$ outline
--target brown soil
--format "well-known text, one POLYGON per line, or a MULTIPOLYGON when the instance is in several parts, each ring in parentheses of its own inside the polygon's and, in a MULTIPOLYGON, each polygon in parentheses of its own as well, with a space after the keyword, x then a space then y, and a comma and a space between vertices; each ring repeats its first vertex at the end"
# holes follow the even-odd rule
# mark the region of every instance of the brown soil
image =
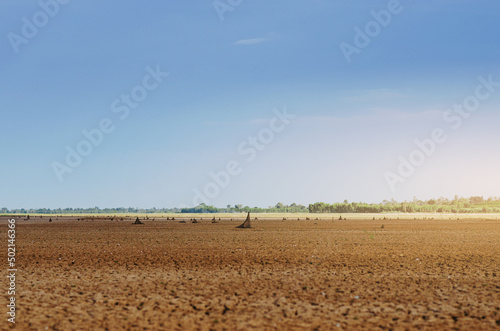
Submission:
MULTIPOLYGON (((119 329, 236 330, 260 329, 301 330, 356 329, 483 330, 500 328, 500 220, 317 220, 311 221, 253 220, 251 229, 235 229, 244 219, 214 223, 207 219, 197 224, 162 220, 144 220, 145 225, 135 226, 128 220, 82 220, 52 217, 52 224, 46 219, 17 220, 18 316, 15 328, 21 330, 115 330, 119 329)), ((0 234, 6 248, 6 219, 2 217, 0 234)), ((10 329, 5 316, 0 323, 1 329, 10 329)), ((1 289, 7 289, 6 277, 0 278, 1 289)))

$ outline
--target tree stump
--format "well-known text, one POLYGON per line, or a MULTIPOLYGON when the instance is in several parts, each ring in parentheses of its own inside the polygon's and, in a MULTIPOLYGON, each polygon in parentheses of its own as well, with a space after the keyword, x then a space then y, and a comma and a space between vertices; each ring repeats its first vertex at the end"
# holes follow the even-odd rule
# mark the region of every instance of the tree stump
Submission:
POLYGON ((139 225, 145 224, 144 223, 140 221, 138 217, 137 217, 135 222, 132 224, 136 225, 140 224, 139 225))
POLYGON ((240 225, 235 228, 251 228, 250 217, 250 213, 249 211, 246 219, 241 225, 240 225))

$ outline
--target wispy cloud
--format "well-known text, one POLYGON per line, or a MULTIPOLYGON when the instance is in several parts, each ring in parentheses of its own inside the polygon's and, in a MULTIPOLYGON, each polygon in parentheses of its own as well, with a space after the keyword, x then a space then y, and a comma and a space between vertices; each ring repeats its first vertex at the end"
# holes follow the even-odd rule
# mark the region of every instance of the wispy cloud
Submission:
POLYGON ((348 96, 344 98, 350 101, 362 101, 383 100, 390 100, 404 98, 409 97, 399 91, 390 89, 368 89, 370 90, 359 91, 354 95, 348 96))
POLYGON ((251 38, 249 39, 242 39, 237 41, 232 44, 237 45, 251 45, 258 44, 272 40, 268 38, 251 38))
POLYGON ((337 116, 333 115, 329 116, 304 116, 300 118, 305 121, 310 121, 318 123, 345 123, 349 122, 356 123, 385 123, 392 122, 390 123, 401 122, 399 123, 408 122, 423 122, 427 123, 430 121, 442 120, 443 111, 437 110, 426 110, 415 112, 410 112, 387 108, 380 108, 373 108, 367 109, 367 112, 346 117, 337 116))
POLYGON ((274 33, 269 33, 267 37, 251 38, 245 39, 241 39, 237 41, 234 42, 233 45, 254 45, 262 43, 271 41, 278 37, 278 35, 274 33))

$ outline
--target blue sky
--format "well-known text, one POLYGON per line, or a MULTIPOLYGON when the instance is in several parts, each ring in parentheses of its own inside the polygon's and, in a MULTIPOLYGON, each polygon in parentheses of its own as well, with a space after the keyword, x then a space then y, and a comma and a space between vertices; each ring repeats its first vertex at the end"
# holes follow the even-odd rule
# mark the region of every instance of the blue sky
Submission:
POLYGON ((500 196, 498 134, 500 90, 494 82, 500 82, 500 50, 497 34, 500 29, 500 4, 493 1, 388 1, 325 1, 244 0, 234 7, 222 0, 217 3, 232 7, 219 16, 213 1, 68 1, 64 4, 51 0, 17 2, 11 0, 0 3, 0 48, 0 109, 2 114, 0 180, 0 207, 14 208, 103 207, 176 207, 193 205, 198 190, 209 204, 220 206, 239 203, 251 206, 270 206, 278 202, 307 204, 316 202, 406 200, 459 195, 500 196), (114 129, 76 166, 58 176, 53 164, 66 165, 67 147, 74 149, 87 138, 81 132, 95 130, 103 119, 111 119, 114 129), (112 107, 113 102, 130 93, 150 74, 147 68, 168 73, 122 121, 112 107), (400 156, 407 159, 417 148, 414 141, 428 139, 436 128, 444 130, 447 140, 437 146, 409 176, 400 176, 400 156), (251 161, 237 147, 263 132, 269 133, 271 120, 284 109, 295 117, 270 139, 251 161), (481 83, 478 76, 493 82, 492 91, 482 86, 484 98, 455 131, 442 115, 474 94, 481 83), (371 40, 347 61, 339 45, 345 43, 355 46, 356 26, 371 40), (225 171, 229 162, 237 161, 239 172, 220 184, 210 174, 225 171), (376 22, 372 12, 383 13, 391 6, 398 6, 385 27, 376 22), (26 35, 26 21, 38 30, 34 36, 26 35), (365 29, 379 25, 379 31, 365 29))

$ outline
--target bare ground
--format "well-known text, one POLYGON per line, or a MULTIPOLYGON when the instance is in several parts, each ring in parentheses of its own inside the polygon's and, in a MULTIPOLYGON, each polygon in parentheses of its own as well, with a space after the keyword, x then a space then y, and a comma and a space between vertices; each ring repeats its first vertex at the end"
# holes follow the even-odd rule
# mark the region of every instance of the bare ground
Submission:
MULTIPOLYGON (((280 220, 252 220, 253 229, 234 229, 242 220, 223 219, 218 223, 211 223, 208 217, 196 224, 162 220, 145 220, 143 225, 132 225, 132 221, 59 218, 50 223, 45 218, 26 221, 17 218, 18 317, 15 327, 20 330, 117 330, 168 329, 185 330, 312 329, 321 330, 364 329, 475 330, 500 329, 500 221, 475 219, 459 220, 280 220)), ((2 241, 7 242, 5 217, 0 222, 2 241)), ((4 316, 0 326, 7 331, 11 327, 4 316)), ((1 277, 0 285, 3 290, 8 287, 6 277, 1 277)))

